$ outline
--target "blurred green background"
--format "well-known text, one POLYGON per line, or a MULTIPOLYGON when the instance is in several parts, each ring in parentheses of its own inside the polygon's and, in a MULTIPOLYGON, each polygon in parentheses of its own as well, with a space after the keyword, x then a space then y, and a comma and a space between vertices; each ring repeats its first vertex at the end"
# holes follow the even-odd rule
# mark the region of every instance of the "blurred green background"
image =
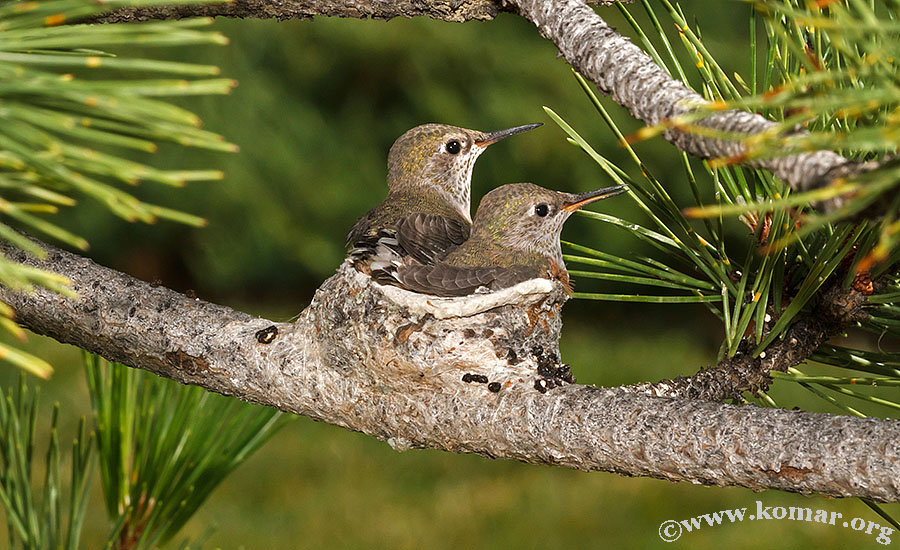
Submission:
MULTIPOLYGON (((240 83, 232 95, 181 101, 202 116, 206 126, 242 147, 236 155, 163 147, 149 161, 173 168, 222 168, 227 174, 223 182, 194 184, 183 190, 147 186, 136 191, 141 198, 207 217, 208 228, 196 229, 165 223, 146 227, 111 218, 90 205, 63 213, 64 225, 90 240, 90 256, 103 264, 269 318, 289 319, 304 308, 317 287, 342 262, 345 232, 359 216, 383 198, 386 154, 395 137, 423 122, 441 122, 485 130, 543 121, 545 127, 494 146, 478 161, 473 182, 474 198, 503 183, 525 181, 577 192, 610 184, 598 167, 568 143, 540 107, 550 106, 621 167, 634 171, 551 44, 522 18, 505 14, 493 22, 447 23, 425 20, 218 21, 216 26, 232 40, 231 46, 169 51, 172 59, 214 64, 240 83)), ((884 523, 861 502, 736 489, 709 488, 600 473, 586 473, 430 451, 398 453, 375 439, 300 418, 280 433, 221 487, 190 525, 187 534, 196 535, 216 524, 209 546, 228 548, 642 548, 665 545, 656 534, 660 523, 731 508, 784 505, 818 508, 884 523)), ((613 304, 569 302, 561 352, 581 382, 614 385, 686 375, 714 362, 720 339, 719 322, 700 305, 613 304)), ((782 521, 748 522, 687 533, 672 547, 788 548, 869 546, 876 537, 837 527, 782 521)), ((714 15, 703 2, 681 2, 711 30, 703 38, 727 71, 746 73, 747 5, 719 3, 714 15)), ((32 336, 28 345, 54 361, 58 371, 43 387, 48 413, 51 400, 62 402, 64 436, 89 406, 77 350, 32 336)), ((606 250, 638 252, 641 245, 616 229, 578 218, 569 223, 563 237, 606 250)), ((688 201, 677 155, 658 138, 637 146, 678 201, 688 201)), ((772 395, 781 403, 824 411, 824 406, 788 388, 775 387, 772 395)), ((638 212, 625 199, 600 203, 595 209, 637 220, 638 212)), ((107 528, 100 510, 89 523, 87 548, 98 547, 107 528)), ((628 28, 615 9, 601 8, 600 13, 627 35, 628 28)), ((641 125, 616 107, 623 130, 634 131, 641 125)), ((7 387, 17 374, 3 366, 0 381, 7 387)), ((581 281, 578 288, 612 288, 597 282, 581 281)))

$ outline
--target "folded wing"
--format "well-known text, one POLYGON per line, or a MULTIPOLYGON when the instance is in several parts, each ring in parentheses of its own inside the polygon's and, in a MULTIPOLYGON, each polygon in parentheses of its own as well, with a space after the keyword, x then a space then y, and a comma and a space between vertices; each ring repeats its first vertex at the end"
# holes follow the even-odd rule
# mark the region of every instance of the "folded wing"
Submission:
POLYGON ((347 237, 347 244, 351 247, 349 255, 357 269, 366 272, 392 265, 418 264, 431 265, 443 258, 467 239, 470 231, 469 222, 431 214, 417 213, 403 218, 392 226, 379 228, 374 226, 367 215, 356 222, 347 237))
POLYGON ((431 266, 412 265, 389 269, 372 270, 372 277, 380 283, 393 285, 415 292, 446 297, 470 295, 483 286, 491 291, 509 287, 526 280, 540 276, 534 269, 525 266, 501 267, 464 267, 438 264, 431 266))
POLYGON ((396 238, 402 249, 420 263, 424 265, 431 265, 442 259, 450 252, 459 246, 469 237, 470 227, 468 223, 461 220, 453 219, 437 215, 418 213, 406 217, 397 224, 396 238))

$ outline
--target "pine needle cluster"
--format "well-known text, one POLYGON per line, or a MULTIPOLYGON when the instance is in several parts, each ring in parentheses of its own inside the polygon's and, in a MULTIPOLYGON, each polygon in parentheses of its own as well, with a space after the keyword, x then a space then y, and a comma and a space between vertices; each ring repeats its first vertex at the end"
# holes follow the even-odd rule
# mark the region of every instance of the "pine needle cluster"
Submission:
MULTIPOLYGON (((115 50, 136 43, 148 48, 228 43, 220 33, 202 30, 212 19, 196 19, 121 25, 72 24, 81 19, 125 6, 148 6, 164 3, 154 0, 123 1, 43 0, 0 2, 0 215, 0 237, 41 258, 45 252, 17 230, 23 230, 84 250, 88 241, 53 222, 51 215, 82 200, 99 201, 110 213, 128 220, 152 223, 162 218, 192 225, 204 225, 203 218, 139 200, 131 189, 145 182, 179 187, 193 181, 222 179, 220 170, 169 170, 128 159, 127 150, 153 153, 161 142, 225 151, 237 150, 220 136, 201 128, 198 116, 171 103, 169 99, 187 95, 227 94, 235 85, 233 80, 217 77, 219 69, 213 66, 117 56, 115 50)), ((71 295, 66 278, 26 266, 0 255, 0 284, 23 290, 38 285, 71 295)), ((47 377, 52 369, 44 360, 0 343, 0 357, 39 376, 47 377)), ((21 339, 25 335, 14 323, 11 308, 0 302, 0 325, 21 339)))

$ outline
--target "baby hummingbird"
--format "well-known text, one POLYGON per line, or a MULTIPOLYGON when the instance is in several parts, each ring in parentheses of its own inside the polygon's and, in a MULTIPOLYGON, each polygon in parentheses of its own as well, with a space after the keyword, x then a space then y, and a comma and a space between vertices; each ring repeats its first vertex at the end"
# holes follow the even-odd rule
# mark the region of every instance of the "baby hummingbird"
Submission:
POLYGON ((495 291, 533 278, 545 278, 560 280, 567 292, 571 292, 568 273, 563 262, 560 240, 561 230, 566 219, 579 208, 596 201, 617 195, 626 190, 621 185, 578 194, 574 194, 549 190, 530 183, 502 185, 485 195, 478 207, 470 238, 434 265, 415 265, 393 264, 372 272, 372 277, 381 283, 392 284, 411 291, 439 296, 462 296, 472 294, 481 286, 495 291))
POLYGON ((471 177, 475 161, 488 146, 507 137, 528 131, 541 125, 537 123, 487 133, 439 124, 425 124, 409 130, 396 140, 389 153, 387 182, 389 190, 387 198, 357 221, 348 234, 347 243, 351 249, 349 255, 355 267, 365 273, 388 265, 399 258, 411 258, 413 264, 432 264, 463 243, 469 237, 471 226, 471 177))

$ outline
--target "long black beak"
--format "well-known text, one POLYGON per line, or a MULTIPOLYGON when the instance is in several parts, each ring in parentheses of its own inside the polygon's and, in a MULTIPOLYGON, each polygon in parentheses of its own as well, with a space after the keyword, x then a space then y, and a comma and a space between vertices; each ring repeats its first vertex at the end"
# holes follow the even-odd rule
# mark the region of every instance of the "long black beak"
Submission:
POLYGON ((511 136, 529 131, 542 125, 542 123, 534 123, 483 134, 483 139, 475 140, 475 144, 481 147, 486 147, 501 140, 511 136))
POLYGON ((626 191, 625 185, 618 185, 598 190, 572 195, 574 200, 564 205, 563 209, 571 213, 593 202, 618 195, 626 191))

